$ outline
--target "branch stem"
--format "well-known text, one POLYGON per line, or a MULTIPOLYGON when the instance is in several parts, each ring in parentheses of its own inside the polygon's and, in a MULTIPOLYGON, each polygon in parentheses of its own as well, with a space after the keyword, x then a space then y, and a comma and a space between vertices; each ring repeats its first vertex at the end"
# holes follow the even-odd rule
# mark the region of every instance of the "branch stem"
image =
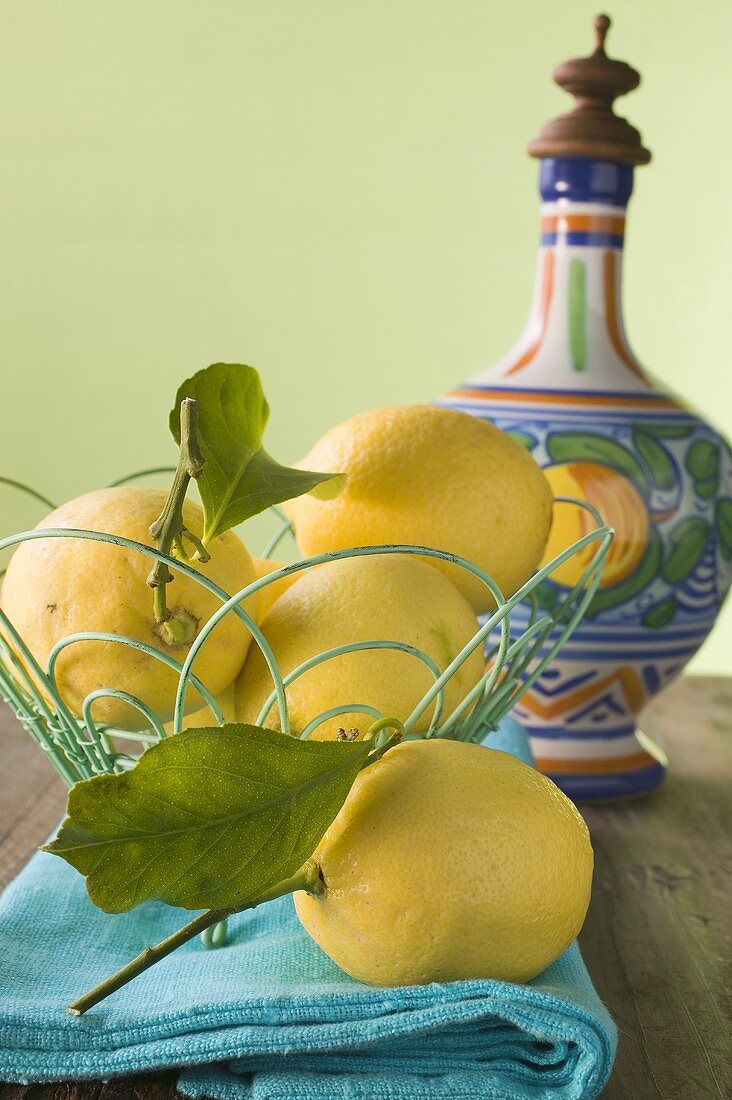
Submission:
POLYGON ((207 911, 190 921, 171 935, 154 946, 148 946, 137 956, 115 973, 104 980, 68 1006, 68 1010, 72 1015, 80 1016, 206 929, 236 913, 255 908, 259 905, 302 889, 314 895, 323 895, 325 888, 318 865, 312 858, 292 877, 279 883, 254 901, 239 906, 207 911))
POLYGON ((375 746, 374 751, 369 754, 361 770, 373 764, 383 757, 389 750, 402 741, 405 733, 403 724, 399 719, 391 718, 384 718, 373 723, 365 733, 364 740, 372 740, 375 746), (391 729, 391 733, 384 737, 384 731, 391 729))
MULTIPOLYGON (((197 402, 191 398, 185 398, 180 405, 180 454, 172 486, 161 515, 149 528, 158 550, 168 555, 177 547, 182 546, 183 536, 188 537, 197 548, 199 560, 206 561, 209 556, 198 539, 185 529, 183 521, 183 505, 190 480, 198 478, 203 471, 204 461, 199 450, 197 430, 197 402)), ((156 621, 163 626, 162 637, 169 645, 177 645, 192 641, 195 631, 194 622, 179 621, 173 630, 162 625, 171 622, 172 614, 167 605, 166 587, 174 578, 165 562, 157 561, 148 575, 147 584, 154 589, 154 613, 156 621)))

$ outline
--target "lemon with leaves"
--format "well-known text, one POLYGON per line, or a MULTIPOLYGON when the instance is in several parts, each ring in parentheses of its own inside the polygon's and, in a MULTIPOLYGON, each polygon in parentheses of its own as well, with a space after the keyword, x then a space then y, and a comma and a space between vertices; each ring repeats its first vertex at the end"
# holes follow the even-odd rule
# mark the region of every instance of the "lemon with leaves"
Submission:
MULTIPOLYGON (((339 726, 364 730, 374 718, 355 707, 359 704, 405 721, 434 682, 475 635, 479 624, 466 600, 445 576, 413 555, 379 554, 351 557, 325 563, 300 576, 274 603, 260 626, 284 677, 304 663, 331 649, 352 643, 395 642, 411 647, 410 653, 387 648, 366 648, 334 656, 302 673, 286 690, 292 730, 299 733, 325 711, 344 706, 345 712, 330 718, 313 732, 315 737, 334 737, 339 726), (425 653, 432 669, 414 651, 425 653)), ((234 688, 237 720, 255 724, 273 688, 272 678, 259 647, 253 645, 234 688)), ((446 718, 478 682, 483 674, 482 647, 479 643, 446 683, 442 718, 446 718)), ((425 731, 435 710, 434 701, 424 710, 413 728, 425 731)), ((278 708, 274 702, 266 712, 263 724, 279 728, 278 708)))
MULTIPOLYGON (((257 591, 257 607, 258 619, 261 623, 274 603, 302 574, 295 572, 272 581, 257 591)), ((254 556, 253 559, 257 580, 267 576, 283 567, 283 563, 269 559, 254 556)))
POLYGON ((439 739, 404 742, 359 773, 346 801, 315 851, 323 892, 294 894, 297 913, 307 932, 346 973, 365 983, 388 986, 482 978, 525 983, 543 970, 567 948, 582 927, 590 898, 593 858, 587 827, 574 805, 548 778, 508 754, 480 746, 439 739))
MULTIPOLYGON (((66 537, 32 538, 18 547, 10 561, 2 590, 3 609, 44 671, 55 646, 69 635, 88 631, 131 637, 182 664, 198 631, 223 602, 201 584, 178 573, 167 587, 168 606, 172 615, 170 626, 156 622, 153 612, 153 594, 146 581, 154 560, 138 551, 88 539, 66 537)), ((117 688, 141 699, 163 722, 172 716, 179 674, 154 656, 113 640, 80 640, 60 650, 54 667, 58 693, 74 715, 81 717, 84 701, 91 692, 117 688)), ((84 529, 119 536, 153 546, 149 528, 162 511, 167 495, 160 490, 135 487, 115 487, 87 493, 54 510, 36 528, 84 529)), ((234 613, 227 614, 208 637, 194 663, 193 672, 215 696, 223 692, 234 680, 244 661, 252 638, 248 628, 234 613)), ((199 572, 231 595, 255 580, 255 569, 249 552, 235 533, 229 531, 213 539, 208 549, 211 557, 199 572)), ((101 696, 93 703, 92 715, 98 723, 129 729, 143 728, 148 724, 145 716, 123 699, 101 696)), ((188 501, 182 506, 185 527, 200 539, 203 529, 203 514, 198 506, 188 501)), ((199 693, 190 687, 186 694, 187 710, 196 710, 204 703, 199 693)), ((256 597, 245 609, 256 615, 256 597)))
MULTIPOLYGON (((303 554, 312 555, 362 545, 408 543, 441 549, 465 558, 490 574, 505 596, 509 596, 529 578, 542 557, 551 524, 552 490, 538 465, 520 443, 488 422, 457 411, 426 405, 407 405, 377 409, 351 418, 328 431, 298 465, 313 471, 340 470, 346 475, 345 488, 330 500, 301 496, 284 504, 303 554)), ((483 583, 458 566, 430 558, 432 566, 444 571, 479 613, 494 606, 493 598, 483 583)))

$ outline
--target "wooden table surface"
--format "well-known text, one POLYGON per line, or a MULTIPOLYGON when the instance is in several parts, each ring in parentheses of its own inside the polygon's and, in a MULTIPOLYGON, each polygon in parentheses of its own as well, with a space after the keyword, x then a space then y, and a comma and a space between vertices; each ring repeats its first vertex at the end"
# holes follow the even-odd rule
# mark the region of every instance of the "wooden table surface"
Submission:
MULTIPOLYGON (((609 806, 581 807, 590 827, 597 860, 593 899, 581 940, 584 957, 597 988, 617 1022, 621 1037, 615 1070, 603 1096, 608 1100, 695 1100, 732 1097, 731 1031, 724 998, 729 987, 730 811, 730 730, 732 726, 732 680, 688 677, 669 688, 644 716, 643 728, 669 753, 672 768, 664 786, 648 799, 609 806)), ((4 777, 0 821, 0 884, 13 877, 62 816, 65 799, 63 784, 7 711, 0 709, 0 758, 4 765, 4 777)), ((75 1085, 0 1086, 0 1100, 127 1100, 174 1100, 176 1075, 168 1074, 75 1085)))

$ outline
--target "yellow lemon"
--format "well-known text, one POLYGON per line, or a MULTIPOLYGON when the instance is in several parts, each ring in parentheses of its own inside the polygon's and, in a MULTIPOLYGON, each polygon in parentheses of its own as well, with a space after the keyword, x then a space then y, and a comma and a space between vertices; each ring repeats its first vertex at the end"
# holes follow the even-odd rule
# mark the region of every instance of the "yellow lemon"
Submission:
MULTIPOLYGON (((298 578, 273 606, 261 625, 284 677, 308 659, 334 647, 350 643, 385 639, 405 643, 424 651, 442 672, 477 632, 477 619, 464 598, 441 573, 412 556, 391 554, 356 557, 326 563, 298 578)), ((286 688, 292 729, 299 733, 324 711, 334 707, 366 704, 386 715, 406 719, 436 678, 421 660, 410 654, 377 648, 338 655, 304 673, 286 688)), ((236 714, 239 721, 255 722, 274 685, 260 649, 254 645, 235 685, 236 714)), ((447 716, 479 680, 484 669, 480 644, 450 679, 446 687, 443 717, 447 716)), ((338 726, 365 729, 374 719, 367 714, 353 710, 331 719, 315 731, 315 737, 334 737, 338 726)), ((417 722, 416 730, 426 730, 435 707, 433 702, 417 722)), ((279 714, 275 704, 268 713, 265 724, 279 728, 279 714)))
MULTIPOLYGON (((97 541, 59 537, 29 540, 17 548, 9 564, 3 587, 3 608, 39 664, 45 669, 54 645, 72 633, 90 631, 124 635, 143 642, 183 663, 191 644, 167 645, 153 614, 153 593, 145 581, 155 560, 140 553, 97 541)), ((111 641, 79 641, 62 650, 56 664, 56 681, 60 695, 74 714, 80 716, 86 695, 100 689, 121 689, 141 699, 164 721, 172 717, 178 674, 159 660, 133 648, 111 641)), ((120 487, 94 491, 72 500, 47 516, 36 528, 80 528, 121 536, 149 545, 154 545, 148 529, 161 512, 167 496, 163 491, 137 487, 120 487)), ((216 695, 224 691, 240 671, 252 636, 236 615, 229 613, 215 629, 202 648, 192 671, 216 695)), ((253 562, 245 546, 233 532, 226 532, 210 545, 211 561, 199 567, 202 574, 232 595, 255 578, 253 562)), ((196 633, 222 602, 197 582, 177 574, 167 588, 167 604, 176 619, 196 633)), ((113 698, 101 698, 94 702, 92 714, 98 722, 129 729, 143 728, 147 721, 129 703, 113 698)), ((187 501, 183 508, 184 525, 200 538, 204 517, 199 506, 187 501)), ((203 699, 191 688, 185 697, 190 711, 200 707, 203 699)), ((256 604, 246 610, 256 613, 256 604)))
MULTIPOLYGON (((218 722, 210 707, 206 706, 184 715, 182 726, 183 730, 207 727, 217 726, 218 722)), ((225 722, 230 723, 235 721, 233 693, 233 683, 216 698, 216 700, 225 722)), ((168 735, 172 735, 174 731, 174 724, 172 720, 163 726, 168 735)))
POLYGON ((346 802, 315 852, 325 887, 322 897, 300 892, 295 895, 296 912, 308 933, 345 972, 360 981, 385 986, 484 978, 524 983, 542 971, 566 949, 582 927, 590 896, 593 856, 587 828, 573 804, 548 778, 509 755, 479 746, 437 739, 402 743, 359 774, 346 802))
MULTIPOLYGON (((605 523, 615 528, 615 535, 607 553, 599 587, 617 584, 631 574, 641 561, 647 547, 650 524, 646 505, 638 490, 625 476, 611 468, 594 462, 578 461, 549 466, 544 471, 555 496, 571 496, 594 505, 605 523)), ((547 563, 584 535, 596 529, 596 522, 589 512, 575 505, 560 503, 555 508, 553 521, 542 564, 547 563)), ((574 554, 551 573, 551 580, 570 588, 577 583, 596 552, 598 544, 593 542, 574 554)))
MULTIPOLYGON (((508 597, 529 578, 542 556, 551 521, 552 492, 540 468, 521 445, 488 422, 461 412, 425 405, 409 405, 377 409, 354 417, 328 431, 298 465, 314 471, 340 471, 346 474, 345 488, 334 499, 324 500, 308 495, 287 502, 284 509, 294 525, 298 543, 306 556, 359 545, 410 543, 450 551, 485 569, 508 597)), ((432 564, 446 573, 479 613, 495 605, 485 586, 462 568, 430 558, 432 564)))
MULTIPOLYGON (((258 590, 257 594, 258 618, 261 623, 274 603, 284 591, 288 589, 301 574, 293 573, 274 581, 258 590)), ((253 559, 257 580, 283 567, 283 563, 254 556, 253 559)))

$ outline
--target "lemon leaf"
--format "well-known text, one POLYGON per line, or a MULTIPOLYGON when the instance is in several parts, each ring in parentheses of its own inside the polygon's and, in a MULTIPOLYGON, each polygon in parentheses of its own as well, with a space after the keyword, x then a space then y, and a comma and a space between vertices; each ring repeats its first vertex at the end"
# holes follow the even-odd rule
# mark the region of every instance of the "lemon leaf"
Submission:
POLYGON ((262 441, 269 414, 269 407, 263 392, 258 372, 252 367, 242 364, 216 363, 198 372, 180 386, 170 417, 170 429, 176 441, 180 445, 180 404, 187 397, 197 401, 197 431, 199 448, 206 465, 197 480, 205 515, 204 543, 210 543, 215 537, 273 505, 317 489, 325 483, 331 482, 333 496, 344 482, 344 475, 300 470, 281 465, 263 449, 262 441))
POLYGON ((122 774, 97 776, 76 784, 69 793, 67 815, 56 837, 43 849, 63 858, 86 877, 89 896, 96 906, 108 913, 125 912, 151 899, 190 909, 241 907, 292 875, 307 861, 342 805, 371 748, 368 742, 308 741, 252 725, 230 724, 187 730, 148 749, 132 769, 122 774))

